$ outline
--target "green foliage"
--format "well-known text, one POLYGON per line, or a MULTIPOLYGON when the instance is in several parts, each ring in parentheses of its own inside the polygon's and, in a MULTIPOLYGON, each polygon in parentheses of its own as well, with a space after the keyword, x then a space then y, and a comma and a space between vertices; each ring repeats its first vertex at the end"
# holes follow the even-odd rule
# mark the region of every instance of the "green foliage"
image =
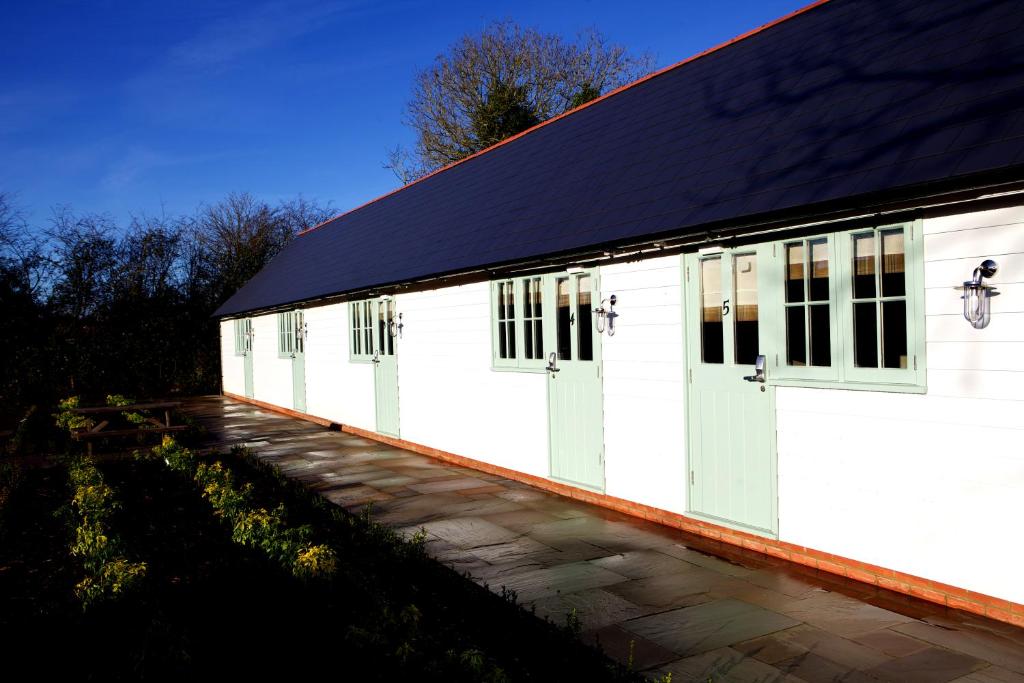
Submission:
POLYGON ((70 554, 82 562, 86 575, 75 587, 75 594, 85 609, 105 600, 114 599, 138 585, 148 569, 144 562, 132 563, 124 557, 119 539, 109 531, 107 522, 112 514, 119 506, 112 488, 106 484, 100 471, 90 459, 78 458, 70 463, 68 472, 72 488, 71 506, 77 519, 70 554))
POLYGON ((130 562, 122 557, 118 557, 103 564, 97 573, 84 577, 75 587, 75 595, 82 602, 83 610, 105 600, 116 599, 139 586, 146 575, 148 568, 145 562, 130 562))
POLYGON ((58 412, 52 415, 55 419, 57 427, 62 429, 66 429, 70 432, 78 430, 91 428, 95 423, 89 418, 73 412, 71 410, 78 408, 80 400, 78 396, 71 396, 58 402, 57 406, 58 412))
MULTIPOLYGON (((120 394, 110 394, 106 396, 106 404, 109 406, 126 406, 136 403, 135 399, 126 397, 120 394)), ((125 419, 132 424, 141 425, 146 423, 147 419, 147 415, 143 413, 132 411, 125 411, 122 414, 125 419)))
POLYGON ((309 546, 299 552, 293 565, 293 573, 300 578, 316 578, 334 575, 337 570, 337 555, 331 548, 323 544, 309 546))
MULTIPOLYGON (((172 470, 191 476, 213 508, 215 514, 231 525, 231 539, 240 545, 259 550, 291 571, 295 576, 306 579, 333 577, 337 569, 337 556, 329 546, 311 543, 313 531, 309 525, 288 526, 287 513, 283 504, 272 510, 253 505, 253 487, 251 483, 237 484, 229 468, 219 461, 197 463, 190 450, 182 447, 169 435, 164 437, 162 444, 152 450, 158 457, 162 457, 172 470)), ((252 456, 246 449, 236 446, 231 452, 244 459, 252 456)))
POLYGON ((164 435, 161 444, 151 449, 148 456, 138 453, 137 458, 144 459, 162 459, 172 470, 193 477, 197 467, 197 459, 191 450, 181 445, 170 435, 164 435))

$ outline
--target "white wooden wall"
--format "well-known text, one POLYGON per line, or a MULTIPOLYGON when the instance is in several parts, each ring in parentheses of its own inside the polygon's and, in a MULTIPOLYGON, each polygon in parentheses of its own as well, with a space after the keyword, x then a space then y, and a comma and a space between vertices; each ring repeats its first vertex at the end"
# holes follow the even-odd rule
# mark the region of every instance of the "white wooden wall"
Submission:
POLYGON ((397 346, 401 434, 404 439, 534 475, 547 476, 549 472, 547 419, 546 374, 492 371, 491 364, 490 285, 487 282, 396 296, 396 310, 403 314, 404 332, 397 346))
POLYGON ((1024 564, 1024 545, 1011 540, 1015 525, 1024 513, 1024 206, 950 216, 926 217, 924 224, 928 389, 925 395, 798 388, 777 388, 780 534, 783 540, 1023 603, 1024 587, 1019 570, 1024 564), (1001 270, 993 280, 1002 294, 993 300, 993 317, 989 328, 975 331, 962 317, 962 303, 954 287, 963 283, 983 258, 996 258, 1001 270))
POLYGON ((235 355, 234 320, 220 321, 220 334, 222 381, 223 390, 241 396, 245 396, 244 375, 244 357, 235 355))
POLYGON ((372 363, 349 363, 350 337, 348 303, 330 305, 305 309, 304 319, 308 330, 305 351, 307 413, 326 418, 339 423, 375 431, 374 375, 372 363))
POLYGON ((290 409, 294 407, 293 398, 292 359, 278 357, 278 323, 276 314, 253 316, 253 386, 255 399, 290 409))
POLYGON ((681 513, 686 511, 686 478, 683 343, 680 256, 674 256, 602 267, 600 273, 601 297, 618 296, 615 336, 603 335, 606 492, 610 495, 681 513))

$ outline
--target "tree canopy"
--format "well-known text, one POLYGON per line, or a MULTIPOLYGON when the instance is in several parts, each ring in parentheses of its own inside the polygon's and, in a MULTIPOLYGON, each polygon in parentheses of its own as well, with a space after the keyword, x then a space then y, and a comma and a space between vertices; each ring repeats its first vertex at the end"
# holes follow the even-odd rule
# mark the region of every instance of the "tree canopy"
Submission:
POLYGON ((78 213, 66 207, 56 209, 47 228, 28 226, 12 194, 0 191, 0 304, 6 320, 0 328, 0 347, 7 350, 7 362, 0 365, 0 428, 6 428, 32 403, 46 404, 73 393, 95 400, 110 392, 146 397, 209 392, 218 390, 220 352, 217 322, 210 317, 217 306, 257 272, 299 232, 331 216, 331 209, 301 198, 272 205, 245 193, 230 194, 222 200, 178 217, 138 217, 123 226, 106 214, 78 213))
POLYGON ((416 145, 413 152, 397 148, 390 152, 386 165, 404 182, 461 159, 651 72, 654 62, 649 54, 630 55, 624 46, 609 43, 596 29, 585 30, 571 43, 560 36, 504 21, 489 23, 480 35, 465 35, 415 77, 411 100, 408 104, 406 121, 417 133, 416 145))

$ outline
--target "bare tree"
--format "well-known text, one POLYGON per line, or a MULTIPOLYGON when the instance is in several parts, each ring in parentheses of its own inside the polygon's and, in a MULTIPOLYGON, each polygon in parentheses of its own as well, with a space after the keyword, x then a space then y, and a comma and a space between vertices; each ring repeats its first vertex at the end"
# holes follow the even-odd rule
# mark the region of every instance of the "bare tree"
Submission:
POLYGON ((389 153, 386 164, 404 183, 434 169, 463 158, 651 72, 654 60, 647 54, 632 57, 623 46, 610 44, 593 28, 581 33, 574 42, 508 21, 490 23, 479 36, 464 36, 416 77, 406 121, 417 133, 415 152, 409 153, 399 148, 389 153))

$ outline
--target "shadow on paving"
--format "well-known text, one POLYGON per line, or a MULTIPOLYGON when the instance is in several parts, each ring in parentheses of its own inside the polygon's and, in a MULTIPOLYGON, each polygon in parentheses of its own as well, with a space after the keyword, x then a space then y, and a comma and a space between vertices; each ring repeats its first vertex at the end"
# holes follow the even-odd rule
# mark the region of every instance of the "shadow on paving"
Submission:
POLYGON ((608 654, 654 676, 671 672, 674 680, 787 681, 1024 681, 1024 630, 709 540, 483 473, 260 409, 221 396, 188 400, 183 409, 204 425, 212 445, 247 444, 261 458, 350 512, 360 512, 369 505, 371 517, 410 535, 424 528, 429 555, 497 592, 509 588, 538 615, 563 624, 571 611, 581 620, 583 638, 600 644, 608 654))

